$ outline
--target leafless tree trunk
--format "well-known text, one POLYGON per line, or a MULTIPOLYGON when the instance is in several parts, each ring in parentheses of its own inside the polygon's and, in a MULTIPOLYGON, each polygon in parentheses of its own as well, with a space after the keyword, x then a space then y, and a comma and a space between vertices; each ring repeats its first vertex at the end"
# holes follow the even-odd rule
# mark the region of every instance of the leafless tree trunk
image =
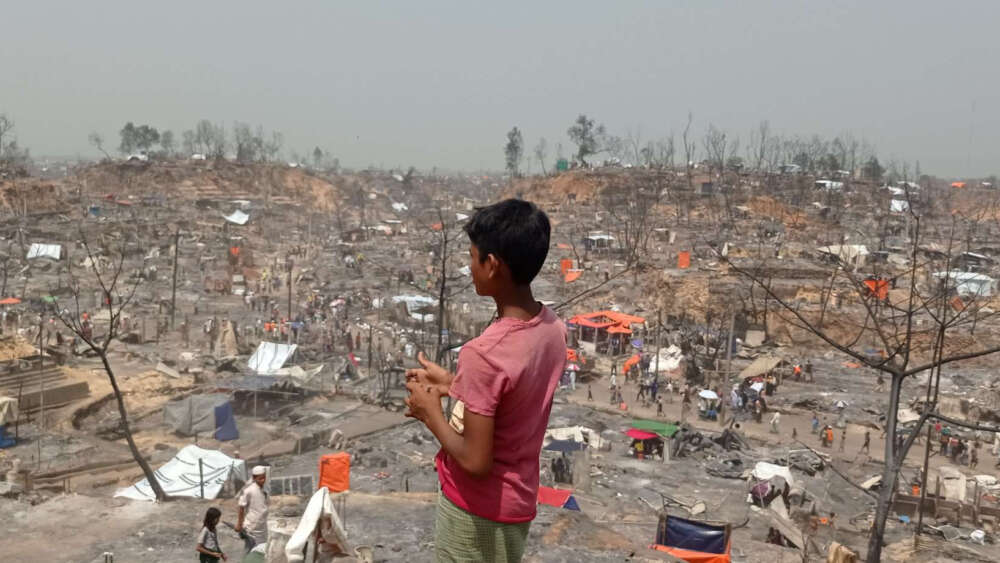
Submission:
POLYGON ((108 355, 109 346, 119 335, 122 313, 134 298, 139 282, 139 277, 131 286, 122 281, 128 237, 123 234, 120 248, 109 273, 102 273, 99 263, 100 257, 93 252, 81 228, 80 233, 82 245, 89 260, 89 268, 96 281, 104 300, 102 308, 106 310, 108 315, 108 327, 107 334, 99 338, 94 336, 92 320, 83 318, 80 303, 81 284, 73 275, 71 268, 67 268, 69 283, 73 298, 73 309, 63 308, 57 303, 60 321, 98 356, 111 384, 119 412, 121 427, 132 456, 141 469, 158 501, 167 500, 167 496, 158 482, 154 471, 139 450, 133 438, 124 399, 108 355))

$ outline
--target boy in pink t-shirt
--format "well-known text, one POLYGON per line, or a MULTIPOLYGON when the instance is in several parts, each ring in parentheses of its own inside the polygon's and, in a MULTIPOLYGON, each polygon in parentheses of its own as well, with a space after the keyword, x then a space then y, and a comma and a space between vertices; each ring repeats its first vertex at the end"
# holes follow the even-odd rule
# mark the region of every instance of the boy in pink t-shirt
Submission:
POLYGON ((481 335, 462 346, 456 376, 419 355, 422 368, 408 371, 408 415, 420 419, 442 444, 435 461, 441 486, 435 525, 435 549, 437 561, 520 561, 530 523, 535 516, 539 481, 539 455, 554 395, 566 359, 565 326, 552 311, 533 299, 530 284, 546 260, 550 236, 548 217, 532 203, 510 199, 478 210, 464 228, 470 239, 470 267, 477 294, 494 298, 498 318, 481 335), (449 421, 441 411, 441 398, 448 394, 456 401, 449 421))

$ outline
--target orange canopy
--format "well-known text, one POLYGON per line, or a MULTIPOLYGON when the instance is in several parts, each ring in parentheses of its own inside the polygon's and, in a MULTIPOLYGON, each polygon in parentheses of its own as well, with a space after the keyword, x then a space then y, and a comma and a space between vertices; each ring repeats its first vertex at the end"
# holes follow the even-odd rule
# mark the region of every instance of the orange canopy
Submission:
POLYGON ((17 298, 13 297, 7 297, 9 298, 0 299, 0 305, 10 305, 17 304, 21 303, 21 300, 17 298))
POLYGON ((606 310, 576 315, 569 319, 569 323, 592 328, 607 328, 614 325, 619 325, 627 327, 632 324, 641 324, 645 322, 645 318, 626 314, 619 312, 606 310))
POLYGON ((610 334, 631 334, 632 332, 630 329, 623 326, 617 325, 613 325, 615 326, 608 327, 607 332, 610 334))
POLYGON ((956 181, 951 183, 951 187, 954 188, 958 188, 960 189, 966 187, 966 183, 964 182, 960 182, 956 181))

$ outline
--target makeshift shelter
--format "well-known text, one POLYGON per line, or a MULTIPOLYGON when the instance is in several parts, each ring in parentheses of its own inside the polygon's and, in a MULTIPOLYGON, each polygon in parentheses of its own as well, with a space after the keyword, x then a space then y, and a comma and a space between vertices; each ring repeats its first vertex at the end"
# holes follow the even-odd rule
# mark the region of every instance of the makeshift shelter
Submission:
POLYGON ((769 374, 776 369, 788 365, 788 361, 783 358, 775 356, 760 356, 740 372, 739 377, 743 379, 765 376, 769 374))
POLYGON ((296 351, 298 345, 292 344, 292 345, 268 342, 261 342, 256 350, 248 361, 248 366, 258 374, 263 375, 271 375, 281 369, 296 351))
POLYGON ((334 505, 334 500, 327 489, 321 487, 311 497, 296 528, 284 546, 284 554, 288 563, 300 563, 318 561, 326 561, 333 556, 347 552, 347 535, 340 517, 334 505), (317 541, 321 537, 323 542, 317 541))
POLYGON ((18 417, 18 403, 17 399, 10 397, 0 397, 0 449, 14 446, 16 442, 13 438, 6 436, 6 425, 11 422, 15 422, 18 417))
POLYGON ((655 543, 651 548, 664 552, 689 563, 730 563, 731 540, 730 539, 731 529, 729 525, 714 525, 673 516, 660 514, 655 543))
POLYGON ((628 337, 636 326, 646 323, 644 318, 615 311, 606 310, 576 315, 569 319, 568 324, 577 329, 577 339, 582 347, 595 354, 598 349, 622 351, 625 347, 628 337))
POLYGON ((345 452, 322 455, 319 462, 319 489, 325 488, 334 493, 346 491, 350 489, 350 454, 345 452))
MULTIPOLYGON (((188 497, 214 499, 218 497, 224 485, 231 480, 245 482, 247 478, 246 465, 244 460, 232 458, 219 451, 203 449, 194 445, 188 445, 183 448, 169 461, 155 472, 156 479, 167 495, 175 497, 188 497)), ((133 485, 116 491, 114 496, 138 500, 154 501, 155 496, 147 480, 144 479, 133 485)))
POLYGON ((27 255, 28 260, 39 258, 46 258, 58 261, 61 257, 62 248, 61 245, 55 244, 47 244, 33 243, 29 248, 27 255))
POLYGON ((817 249, 821 254, 840 262, 852 268, 856 268, 863 265, 867 259, 869 251, 865 245, 832 245, 830 246, 824 246, 817 249))
POLYGON ((239 439, 239 433, 236 425, 232 406, 228 396, 223 394, 209 394, 188 396, 178 401, 167 402, 163 407, 164 421, 173 431, 186 436, 190 436, 200 433, 211 433, 214 438, 221 441, 239 439))
POLYGON ((572 426, 570 427, 550 428, 546 430, 544 440, 546 445, 553 441, 559 440, 566 441, 573 441, 587 444, 590 448, 597 449, 605 449, 610 447, 610 443, 599 435, 600 433, 592 429, 581 426, 572 426))
POLYGON ((539 486, 538 495, 538 503, 570 510, 581 511, 575 498, 572 494, 572 490, 551 488, 543 486, 539 486))
POLYGON ((631 422, 632 429, 635 429, 654 433, 660 436, 668 438, 672 437, 680 428, 676 425, 653 420, 636 419, 631 422))
POLYGON ((933 276, 942 284, 947 280, 949 288, 954 290, 959 296, 991 297, 996 292, 996 281, 992 278, 983 274, 953 270, 953 271, 934 272, 933 276))

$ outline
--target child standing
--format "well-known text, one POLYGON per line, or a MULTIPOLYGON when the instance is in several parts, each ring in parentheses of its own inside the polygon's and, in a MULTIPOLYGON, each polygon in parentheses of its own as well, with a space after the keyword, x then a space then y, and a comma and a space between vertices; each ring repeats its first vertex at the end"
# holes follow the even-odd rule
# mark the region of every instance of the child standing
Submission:
POLYGON ((227 557, 222 551, 219 545, 216 529, 221 517, 221 512, 218 508, 212 507, 206 511, 203 522, 203 527, 199 533, 196 548, 196 550, 199 554, 199 559, 200 563, 217 563, 220 559, 226 561, 227 557))
POLYGON ((530 285, 544 263, 549 246, 550 226, 547 216, 532 203, 509 199, 478 210, 464 228, 470 239, 470 267, 477 294, 494 298, 498 319, 479 336, 461 347, 456 375, 418 355, 422 368, 408 371, 408 416, 421 420, 442 444, 435 461, 441 486, 435 523, 435 555, 437 561, 520 561, 530 525, 535 516, 539 481, 539 455, 555 391, 566 361, 566 328, 553 312, 534 299, 530 285), (458 401, 449 422, 441 411, 441 397, 447 395, 458 401))

